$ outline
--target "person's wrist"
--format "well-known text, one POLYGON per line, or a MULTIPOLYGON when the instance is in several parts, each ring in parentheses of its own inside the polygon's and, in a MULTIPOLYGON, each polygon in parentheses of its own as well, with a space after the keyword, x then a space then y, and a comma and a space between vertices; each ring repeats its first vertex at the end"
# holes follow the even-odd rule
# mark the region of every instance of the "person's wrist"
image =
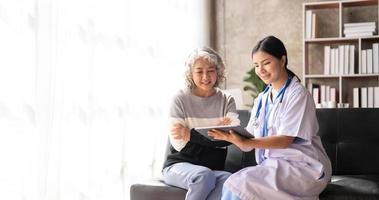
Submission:
POLYGON ((186 133, 186 138, 185 139, 186 141, 190 141, 191 133, 190 129, 188 128, 185 129, 186 133))
POLYGON ((236 140, 234 141, 237 146, 242 150, 246 148, 244 142, 243 144, 242 140, 236 140))

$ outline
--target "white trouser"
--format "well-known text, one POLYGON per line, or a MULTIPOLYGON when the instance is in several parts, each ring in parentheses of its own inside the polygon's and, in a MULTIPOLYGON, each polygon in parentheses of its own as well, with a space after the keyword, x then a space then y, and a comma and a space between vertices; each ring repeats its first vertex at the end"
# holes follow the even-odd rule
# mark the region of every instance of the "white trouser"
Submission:
POLYGON ((235 195, 229 190, 225 187, 223 187, 222 195, 222 199, 220 200, 241 200, 240 198, 235 195))
POLYGON ((182 188, 187 190, 186 200, 220 200, 222 192, 223 185, 225 181, 231 174, 231 173, 224 171, 214 171, 206 167, 182 162, 184 163, 177 163, 168 167, 163 170, 163 178, 166 184, 182 188))

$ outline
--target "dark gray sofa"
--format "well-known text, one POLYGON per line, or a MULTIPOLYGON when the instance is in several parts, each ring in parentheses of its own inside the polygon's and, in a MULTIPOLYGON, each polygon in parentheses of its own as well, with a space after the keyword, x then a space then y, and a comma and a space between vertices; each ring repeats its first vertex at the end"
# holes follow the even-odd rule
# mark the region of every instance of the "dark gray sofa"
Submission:
MULTIPOLYGON (((323 142, 323 144, 332 162, 333 170, 333 175, 332 180, 324 191, 320 195, 320 200, 372 200, 379 199, 379 109, 364 109, 317 109, 317 115, 320 127, 319 133, 323 142)), ((158 180, 143 183, 133 184, 130 189, 130 200, 183 200, 185 196, 186 191, 182 189, 165 185, 165 184, 158 180)), ((244 167, 255 165, 254 151, 248 152, 242 152, 233 145, 228 147, 228 154, 226 164, 226 171, 234 172, 244 167)), ((249 111, 241 110, 239 112, 242 125, 246 125, 250 115, 249 111)))

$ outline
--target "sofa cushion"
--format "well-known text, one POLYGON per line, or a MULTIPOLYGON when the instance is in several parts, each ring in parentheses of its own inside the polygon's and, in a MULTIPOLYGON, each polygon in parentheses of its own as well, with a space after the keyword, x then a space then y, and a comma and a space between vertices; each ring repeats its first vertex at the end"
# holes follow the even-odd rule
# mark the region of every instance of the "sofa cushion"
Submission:
POLYGON ((133 200, 148 200, 152 199, 157 200, 174 200, 185 199, 185 196, 187 191, 183 189, 177 187, 169 186, 165 184, 160 180, 150 180, 152 181, 147 181, 142 183, 134 184, 130 187, 130 199, 133 200))
POLYGON ((345 175, 343 176, 333 176, 331 181, 326 188, 320 195, 320 200, 337 200, 362 199, 368 200, 379 199, 379 175, 345 175))
POLYGON ((356 174, 354 175, 363 174, 379 174, 379 154, 378 156, 379 148, 379 109, 368 108, 366 109, 342 109, 338 110, 339 120, 339 126, 337 150, 336 170, 335 175, 356 174))
POLYGON ((332 163, 333 171, 333 175, 343 175, 347 174, 351 175, 374 174, 379 174, 379 157, 377 153, 379 150, 379 128, 378 124, 379 114, 379 109, 373 108, 361 108, 359 109, 317 109, 317 116, 319 124, 319 134, 322 140, 323 145, 332 163))
POLYGON ((337 113, 334 109, 317 109, 317 115, 319 126, 319 136, 321 137, 322 143, 326 152, 327 153, 332 164, 332 169, 334 174, 335 173, 337 169, 335 164, 337 159, 337 153, 336 149, 337 149, 338 138, 337 136, 339 123, 337 113))

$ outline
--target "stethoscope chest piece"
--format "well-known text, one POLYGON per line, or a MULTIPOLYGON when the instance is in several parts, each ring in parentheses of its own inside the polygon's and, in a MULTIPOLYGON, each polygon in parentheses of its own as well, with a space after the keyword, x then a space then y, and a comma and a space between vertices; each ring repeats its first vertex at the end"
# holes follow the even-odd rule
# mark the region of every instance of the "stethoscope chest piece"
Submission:
MULTIPOLYGON (((272 109, 276 110, 273 112, 276 114, 278 107, 278 105, 282 103, 284 96, 286 90, 290 84, 292 77, 290 77, 286 82, 284 87, 283 88, 278 94, 276 98, 276 99, 280 98, 280 101, 276 103, 275 102, 273 106, 276 107, 272 109)), ((260 112, 262 108, 262 98, 264 97, 261 97, 258 104, 257 111, 254 118, 252 123, 254 128, 257 128, 259 124, 258 121, 259 116, 260 118, 260 112)), ((263 94, 266 94, 269 90, 270 86, 267 86, 263 92, 263 94)), ((266 97, 265 109, 267 109, 268 103, 267 99, 269 98, 267 97, 266 97)), ((268 120, 266 121, 271 121, 269 124, 270 128, 272 126, 272 120, 268 120)), ((266 112, 265 115, 267 114, 266 112)))
POLYGON ((256 128, 257 128, 259 124, 258 123, 258 119, 256 118, 254 118, 252 122, 253 127, 256 128))

